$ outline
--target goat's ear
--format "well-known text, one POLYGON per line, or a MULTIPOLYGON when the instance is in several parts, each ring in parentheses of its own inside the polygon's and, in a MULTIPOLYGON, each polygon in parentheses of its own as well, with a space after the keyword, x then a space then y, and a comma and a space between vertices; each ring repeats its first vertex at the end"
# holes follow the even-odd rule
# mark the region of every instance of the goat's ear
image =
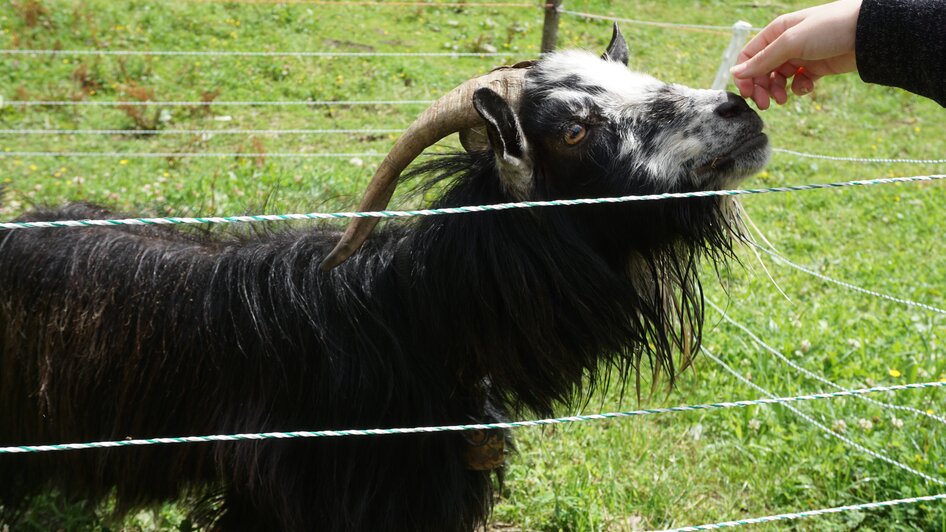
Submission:
POLYGON ((622 63, 626 66, 629 60, 629 52, 627 44, 617 24, 618 23, 614 23, 612 37, 609 45, 601 57, 603 59, 622 63))
POLYGON ((480 88, 474 93, 473 104, 475 109, 483 119, 489 144, 495 155, 499 171, 506 187, 515 194, 523 198, 527 196, 531 185, 533 165, 527 142, 516 113, 500 95, 488 88, 480 88))

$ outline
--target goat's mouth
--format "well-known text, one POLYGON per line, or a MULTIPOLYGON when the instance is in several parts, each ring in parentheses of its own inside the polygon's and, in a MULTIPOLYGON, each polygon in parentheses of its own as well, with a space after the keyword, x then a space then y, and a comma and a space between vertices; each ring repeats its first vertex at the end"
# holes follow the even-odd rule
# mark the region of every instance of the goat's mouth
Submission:
POLYGON ((770 154, 767 135, 759 131, 727 152, 714 156, 707 161, 695 167, 693 171, 707 186, 732 184, 762 169, 768 161, 770 154))

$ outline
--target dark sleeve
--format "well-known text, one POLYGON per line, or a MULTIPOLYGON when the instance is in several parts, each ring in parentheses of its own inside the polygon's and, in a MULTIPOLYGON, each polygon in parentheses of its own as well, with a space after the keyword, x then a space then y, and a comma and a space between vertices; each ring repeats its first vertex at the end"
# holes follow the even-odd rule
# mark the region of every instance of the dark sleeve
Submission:
POLYGON ((860 77, 866 82, 898 87, 932 99, 946 107, 946 0, 863 0, 857 24, 855 47, 856 60, 860 77))

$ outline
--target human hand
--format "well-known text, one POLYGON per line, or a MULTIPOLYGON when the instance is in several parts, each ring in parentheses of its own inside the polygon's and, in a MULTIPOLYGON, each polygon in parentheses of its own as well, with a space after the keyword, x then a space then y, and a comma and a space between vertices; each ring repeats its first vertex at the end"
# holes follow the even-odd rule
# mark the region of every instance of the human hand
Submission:
POLYGON ((792 78, 791 89, 797 95, 809 94, 814 88, 815 82, 826 75, 856 71, 855 50, 855 35, 861 0, 840 0, 835 2, 780 16, 768 25, 745 46, 732 70, 735 84, 743 97, 751 97, 761 111, 769 108, 771 98, 781 105, 788 99, 786 87, 788 79, 792 78))

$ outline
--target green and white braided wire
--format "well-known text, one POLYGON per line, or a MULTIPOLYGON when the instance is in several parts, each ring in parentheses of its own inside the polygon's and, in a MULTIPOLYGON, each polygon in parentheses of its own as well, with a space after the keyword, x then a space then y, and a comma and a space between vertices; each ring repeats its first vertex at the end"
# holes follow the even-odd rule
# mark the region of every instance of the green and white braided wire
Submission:
POLYGON ((893 500, 850 505, 806 511, 789 513, 709 524, 690 526, 666 530, 662 532, 689 532, 736 527, 746 525, 798 519, 842 512, 873 509, 915 503, 946 500, 946 494, 913 497, 893 500))
POLYGON ((807 401, 895 391, 946 387, 946 381, 872 387, 854 390, 812 394, 799 396, 762 398, 758 399, 617 412, 522 421, 438 426, 399 428, 355 429, 279 432, 171 437, 78 443, 0 447, 0 454, 15 454, 75 450, 168 444, 279 439, 369 436, 499 429, 508 429, 633 417, 668 413, 732 408, 807 401))
POLYGON ((431 209, 391 211, 346 212, 232 216, 220 217, 180 217, 45 221, 0 223, 1 230, 74 227, 209 224, 323 219, 380 218, 399 218, 453 214, 461 214, 531 208, 623 203, 628 202, 727 196, 740 196, 852 187, 945 180, 946 175, 916 176, 859 180, 831 183, 750 189, 718 190, 595 198, 519 202, 431 209))
POLYGON ((903 158, 874 158, 862 157, 836 156, 810 153, 782 148, 773 148, 772 151, 776 153, 780 153, 797 157, 843 162, 867 163, 872 164, 946 164, 946 159, 925 159, 903 158))

